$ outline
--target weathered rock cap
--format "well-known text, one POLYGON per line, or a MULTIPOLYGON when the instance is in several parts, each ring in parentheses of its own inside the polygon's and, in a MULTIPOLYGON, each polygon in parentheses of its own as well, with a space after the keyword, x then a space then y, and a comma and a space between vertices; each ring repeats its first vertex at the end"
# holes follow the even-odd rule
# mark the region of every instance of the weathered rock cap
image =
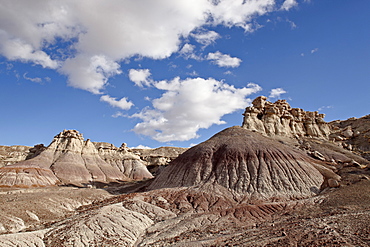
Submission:
POLYGON ((276 136, 297 137, 304 137, 302 136, 323 138, 327 139, 330 134, 330 129, 327 123, 323 119, 325 115, 323 114, 319 114, 316 110, 315 112, 305 111, 299 108, 293 108, 284 100, 278 100, 273 103, 269 102, 265 96, 259 96, 252 102, 252 106, 247 107, 244 113, 244 118, 242 127, 249 130, 255 131, 270 137, 276 136))

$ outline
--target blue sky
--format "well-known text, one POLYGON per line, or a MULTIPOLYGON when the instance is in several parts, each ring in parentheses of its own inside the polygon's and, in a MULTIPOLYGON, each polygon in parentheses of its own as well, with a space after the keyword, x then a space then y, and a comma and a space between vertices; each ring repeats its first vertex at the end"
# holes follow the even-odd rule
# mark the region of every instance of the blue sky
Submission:
POLYGON ((93 141, 106 141, 119 147, 123 141, 133 148, 140 145, 151 147, 168 146, 187 147, 202 142, 221 130, 234 125, 241 125, 244 109, 258 95, 268 96, 270 101, 286 98, 291 106, 324 113, 327 121, 369 115, 370 69, 370 33, 368 29, 370 22, 370 2, 366 0, 348 1, 288 0, 284 1, 262 0, 243 1, 235 0, 210 1, 206 0, 142 0, 138 1, 122 0, 56 1, 0 0, 0 145, 34 145, 40 143, 49 144, 54 136, 64 129, 76 129, 93 141))

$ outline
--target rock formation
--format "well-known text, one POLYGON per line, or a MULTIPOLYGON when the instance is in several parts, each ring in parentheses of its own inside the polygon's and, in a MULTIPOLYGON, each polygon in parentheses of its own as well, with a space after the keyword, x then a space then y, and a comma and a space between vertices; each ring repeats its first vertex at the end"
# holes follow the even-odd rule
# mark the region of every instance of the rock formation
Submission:
POLYGON ((79 185, 97 182, 107 183, 117 181, 141 180, 143 179, 152 178, 152 176, 144 164, 140 161, 140 157, 133 154, 124 148, 117 149, 113 147, 108 148, 97 148, 89 139, 85 141, 81 133, 75 130, 65 130, 55 136, 52 142, 47 148, 34 158, 20 162, 16 164, 0 168, 0 186, 43 186, 59 184, 74 184, 79 185), (110 159, 106 158, 109 153, 110 159))
POLYGON ((370 161, 370 114, 360 118, 351 118, 347 120, 341 121, 333 121, 329 123, 331 130, 330 138, 334 141, 339 144, 344 148, 348 150, 359 154, 363 157, 370 161))
POLYGON ((146 164, 150 172, 155 175, 159 174, 162 169, 166 166, 173 160, 188 149, 189 148, 169 147, 158 147, 160 148, 150 149, 131 149, 133 150, 131 151, 140 156, 140 157, 146 164))
POLYGON ((117 167, 126 177, 136 180, 140 180, 153 177, 148 171, 144 163, 137 154, 135 154, 129 149, 124 142, 119 149, 112 144, 101 142, 97 142, 93 144, 97 150, 99 155, 105 162, 109 164, 113 167, 117 167))
POLYGON ((254 131, 258 132, 270 137, 277 136, 296 137, 294 138, 307 137, 311 137, 328 138, 330 131, 328 124, 323 119, 325 115, 323 114, 319 114, 316 110, 315 112, 305 111, 299 108, 293 108, 284 100, 279 100, 274 103, 269 102, 265 96, 259 96, 252 102, 252 106, 246 108, 242 127, 254 131))
POLYGON ((32 147, 19 145, 7 146, 0 146, 0 167, 1 167, 17 163, 24 160, 32 158, 36 156, 42 152, 45 148, 43 144, 39 144, 32 147))
POLYGON ((363 117, 359 119, 353 118, 343 121, 335 121, 328 123, 324 121, 324 114, 320 114, 316 112, 305 111, 299 108, 293 108, 284 100, 278 100, 274 103, 268 102, 266 97, 260 96, 253 101, 251 106, 247 107, 244 113, 243 128, 260 133, 266 136, 282 141, 292 142, 292 144, 305 151, 311 156, 321 161, 338 164, 347 164, 357 162, 361 166, 365 167, 369 165, 370 157, 370 139, 366 137, 370 134, 370 115, 363 117))
POLYGON ((291 199, 308 197, 313 195, 319 191, 325 180, 330 179, 339 180, 340 178, 331 171, 319 165, 317 161, 308 157, 305 153, 251 131, 237 126, 227 129, 217 134, 210 139, 188 150, 172 162, 153 182, 149 189, 199 186, 204 188, 217 186, 219 190, 231 191, 235 196, 248 199, 271 200, 279 198, 291 199))

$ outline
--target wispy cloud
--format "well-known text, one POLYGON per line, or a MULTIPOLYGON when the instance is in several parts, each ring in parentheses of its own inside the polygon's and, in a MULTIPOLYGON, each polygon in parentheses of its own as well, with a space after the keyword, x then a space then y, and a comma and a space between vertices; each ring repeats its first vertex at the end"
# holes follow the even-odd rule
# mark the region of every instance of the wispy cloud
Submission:
POLYGON ((292 30, 297 28, 297 25, 292 21, 288 19, 285 21, 290 24, 292 30))
POLYGON ((195 45, 193 45, 186 43, 179 52, 180 55, 186 59, 192 59, 200 61, 204 59, 200 56, 195 54, 195 45))
POLYGON ((238 67, 242 61, 242 60, 236 57, 231 57, 230 55, 221 53, 221 52, 218 51, 214 53, 209 53, 207 57, 207 60, 211 60, 220 67, 238 67))
POLYGON ((318 108, 318 111, 321 111, 327 109, 331 109, 334 107, 330 105, 328 106, 320 106, 322 107, 318 108))
POLYGON ((108 95, 104 95, 100 97, 100 101, 106 102, 112 106, 112 107, 116 107, 121 109, 123 110, 127 110, 131 108, 134 104, 131 102, 126 99, 128 98, 123 98, 119 100, 113 97, 111 97, 108 95))
POLYGON ((142 145, 139 145, 135 147, 129 147, 132 149, 153 149, 151 147, 142 145))
POLYGON ((123 113, 119 111, 112 115, 113 118, 123 117, 127 117, 128 116, 123 113))
POLYGON ((311 50, 311 54, 318 52, 318 50, 320 49, 316 48, 311 50))
POLYGON ((269 95, 268 98, 280 98, 281 95, 287 93, 284 89, 280 88, 276 88, 271 90, 269 95))
POLYGON ((28 73, 24 73, 23 76, 23 78, 32 82, 38 83, 42 83, 43 82, 42 78, 36 77, 32 78, 27 76, 28 73))
POLYGON ((192 72, 186 74, 193 77, 198 76, 198 73, 197 72, 193 70, 192 72))
POLYGON ((281 10, 283 10, 287 11, 291 9, 291 8, 296 6, 299 4, 294 0, 285 0, 282 6, 281 5, 281 10))
MULTIPOLYGON (((311 49, 311 52, 310 50, 309 54, 313 54, 319 51, 319 48, 313 48, 315 49, 311 49)), ((303 57, 305 56, 305 53, 303 53, 299 54, 303 57)))
POLYGON ((214 31, 206 31, 202 30, 204 31, 194 33, 190 35, 196 40, 196 41, 204 46, 203 48, 204 48, 214 43, 218 39, 222 37, 216 32, 214 31))

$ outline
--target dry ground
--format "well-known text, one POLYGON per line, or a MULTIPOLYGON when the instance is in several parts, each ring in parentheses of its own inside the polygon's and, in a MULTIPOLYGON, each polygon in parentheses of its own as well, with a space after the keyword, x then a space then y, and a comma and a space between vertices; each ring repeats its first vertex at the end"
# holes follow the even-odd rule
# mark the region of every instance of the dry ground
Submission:
MULTIPOLYGON (((283 210, 267 213, 265 217, 251 219, 235 213, 218 215, 211 211, 203 213, 197 212, 190 216, 185 217, 176 211, 177 218, 183 218, 182 222, 188 224, 204 218, 204 224, 200 224, 195 228, 189 228, 175 235, 170 229, 180 229, 182 223, 167 224, 164 235, 160 237, 155 229, 166 222, 152 219, 155 223, 134 242, 138 246, 370 246, 370 169, 361 169, 354 167, 345 167, 338 172, 342 177, 341 187, 337 188, 327 188, 314 198, 302 202, 293 207, 287 207, 283 210)), ((98 212, 108 207, 116 208, 123 203, 127 208, 129 199, 142 197, 140 191, 151 181, 147 181, 143 183, 116 185, 101 189, 66 187, 58 187, 23 189, 14 189, 0 188, 0 214, 3 232, 31 231, 63 226, 64 222, 69 223, 72 227, 76 227, 74 221, 84 220, 96 216, 98 212), (125 194, 133 191, 138 192, 133 194, 125 194)), ((153 191, 148 194, 156 200, 157 193, 153 191)), ((168 202, 172 197, 168 194, 166 198, 168 202)), ((175 201, 176 207, 180 207, 180 203, 175 201)), ((49 243, 54 243, 54 236, 49 243)), ((161 207, 157 200, 157 206, 161 207)), ((46 240, 46 246, 50 246, 46 240)), ((108 242, 106 246, 110 246, 108 242)))

